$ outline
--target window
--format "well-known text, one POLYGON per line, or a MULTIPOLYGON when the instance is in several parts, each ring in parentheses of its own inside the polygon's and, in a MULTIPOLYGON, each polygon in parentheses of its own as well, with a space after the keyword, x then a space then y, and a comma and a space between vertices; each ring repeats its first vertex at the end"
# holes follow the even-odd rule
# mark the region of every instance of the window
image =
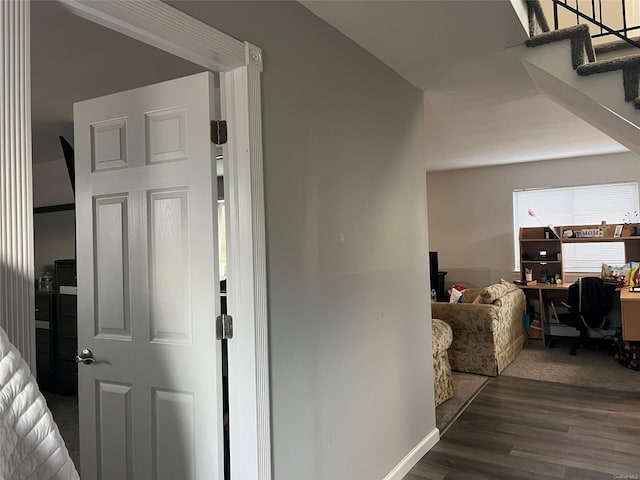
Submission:
MULTIPOLYGON (((571 225, 600 224, 603 220, 609 223, 624 223, 625 217, 639 210, 638 191, 638 182, 515 191, 513 194, 515 262, 516 270, 520 268, 520 257, 518 236, 520 227, 547 225, 571 225)), ((566 272, 595 272, 600 271, 602 263, 620 265, 625 263, 624 243, 594 243, 583 244, 563 244, 564 268, 566 272)))

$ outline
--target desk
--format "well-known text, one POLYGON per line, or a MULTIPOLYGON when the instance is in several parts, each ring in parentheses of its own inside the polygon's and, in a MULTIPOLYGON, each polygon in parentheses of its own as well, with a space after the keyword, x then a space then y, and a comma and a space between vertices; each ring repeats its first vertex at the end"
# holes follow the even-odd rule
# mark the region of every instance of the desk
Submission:
POLYGON ((626 341, 640 341, 640 292, 631 292, 626 288, 620 291, 620 296, 622 317, 623 339, 626 341))
MULTIPOLYGON (((519 288, 525 291, 525 296, 528 290, 535 294, 537 291, 537 300, 539 301, 540 311, 540 318, 541 336, 540 340, 543 346, 546 344, 545 339, 545 326, 547 322, 546 315, 546 292, 551 291, 567 291, 570 285, 571 284, 553 284, 539 283, 535 285, 518 285, 519 288)), ((537 338, 530 336, 530 340, 537 340, 537 338)), ((637 307, 640 309, 640 302, 637 307)))
MULTIPOLYGON (((622 332, 623 340, 628 341, 640 341, 640 292, 630 292, 628 288, 620 289, 620 295, 622 323, 622 332)), ((571 284, 551 285, 553 284, 539 284, 530 286, 524 285, 518 285, 520 289, 537 292, 537 299, 540 303, 540 319, 542 331, 542 345, 545 345, 544 329, 547 322, 546 315, 546 292, 567 290, 571 284)))

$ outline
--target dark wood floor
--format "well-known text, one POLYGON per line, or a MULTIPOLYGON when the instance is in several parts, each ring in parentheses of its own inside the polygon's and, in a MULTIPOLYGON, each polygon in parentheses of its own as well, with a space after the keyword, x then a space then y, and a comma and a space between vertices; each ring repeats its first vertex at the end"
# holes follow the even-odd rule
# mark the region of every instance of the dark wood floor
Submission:
POLYGON ((507 480, 530 479, 542 480, 549 479, 640 479, 640 395, 636 393, 582 387, 505 377, 493 378, 466 410, 446 432, 438 444, 427 453, 405 478, 405 480, 503 479, 507 480))

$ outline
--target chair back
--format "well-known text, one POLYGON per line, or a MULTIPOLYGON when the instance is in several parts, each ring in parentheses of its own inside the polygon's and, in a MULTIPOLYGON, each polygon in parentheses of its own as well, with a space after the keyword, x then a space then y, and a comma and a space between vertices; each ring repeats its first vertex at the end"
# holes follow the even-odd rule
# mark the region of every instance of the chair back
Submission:
POLYGON ((612 307, 613 298, 616 288, 616 284, 610 282, 606 282, 602 279, 598 277, 585 277, 579 279, 569 287, 568 298, 569 309, 571 313, 579 316, 585 326, 590 329, 598 329, 603 327, 606 321, 606 317, 612 307))

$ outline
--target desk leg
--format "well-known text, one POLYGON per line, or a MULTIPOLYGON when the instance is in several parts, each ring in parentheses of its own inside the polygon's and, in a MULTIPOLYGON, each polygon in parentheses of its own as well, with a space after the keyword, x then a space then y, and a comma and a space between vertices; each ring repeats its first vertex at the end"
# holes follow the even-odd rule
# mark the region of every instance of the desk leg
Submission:
POLYGON ((539 324, 533 319, 528 331, 527 332, 529 344, 540 343, 544 346, 545 345, 544 326, 546 322, 546 315, 544 303, 544 295, 542 289, 538 288, 533 289, 528 289, 524 291, 527 299, 527 307, 529 311, 534 311, 533 307, 531 302, 538 300, 540 311, 539 324))
POLYGON ((541 339, 543 348, 546 344, 545 333, 545 327, 547 319, 546 318, 546 297, 544 289, 538 289, 539 293, 540 315, 541 339))

